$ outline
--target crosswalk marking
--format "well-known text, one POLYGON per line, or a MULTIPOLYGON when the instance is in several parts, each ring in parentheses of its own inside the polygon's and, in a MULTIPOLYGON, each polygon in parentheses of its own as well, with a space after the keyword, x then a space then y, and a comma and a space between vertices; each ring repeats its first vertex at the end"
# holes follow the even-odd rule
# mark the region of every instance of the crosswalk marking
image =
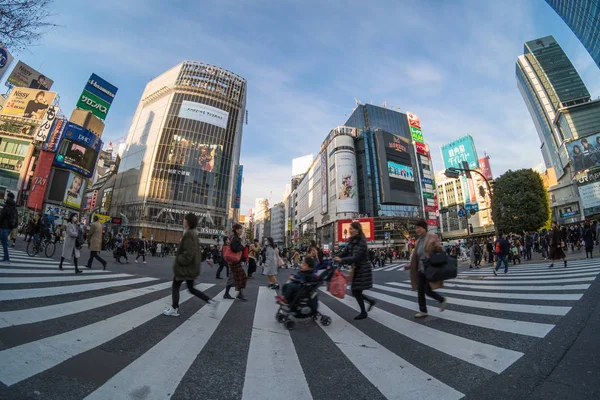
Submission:
POLYGON ((406 265, 408 265, 408 263, 391 263, 393 264, 389 264, 383 267, 375 268, 373 270, 374 272, 379 271, 384 271, 403 270, 406 265))
MULTIPOLYGON (((462 306, 492 310, 537 314, 548 315, 558 315, 562 316, 567 314, 571 309, 571 307, 559 306, 548 306, 524 304, 486 302, 447 297, 448 304, 454 304, 462 306)), ((382 285, 374 284, 373 289, 381 290, 413 297, 417 297, 417 292, 389 287, 382 285)))
POLYGON ((63 282, 94 280, 107 279, 131 277, 133 275, 122 273, 117 274, 109 274, 99 275, 95 274, 91 275, 77 275, 45 277, 0 277, 0 284, 19 284, 40 283, 63 282))
POLYGON ((510 274, 499 273, 498 276, 493 275, 492 271, 485 273, 463 274, 458 274, 458 278, 470 277, 484 279, 491 279, 500 280, 509 279, 517 280, 534 279, 538 280, 553 279, 557 279, 581 276, 595 276, 599 274, 600 270, 579 270, 570 272, 566 271, 563 271, 556 273, 547 272, 542 275, 538 273, 517 274, 509 273, 510 274))
POLYGON ((443 283, 445 287, 451 287, 468 288, 490 290, 522 291, 556 291, 579 290, 586 290, 591 285, 587 284, 572 285, 544 286, 530 286, 508 285, 485 286, 480 286, 476 284, 458 283, 454 280, 443 283))
POLYGON ((508 280, 500 279, 488 280, 484 280, 484 278, 477 277, 469 279, 463 276, 452 281, 454 282, 461 283, 472 283, 478 285, 496 285, 500 283, 509 283, 512 285, 526 285, 545 284, 566 283, 570 283, 586 281, 594 281, 598 274, 594 273, 590 277, 589 274, 582 274, 583 276, 572 278, 555 278, 543 280, 508 280))
MULTIPOLYGON (((406 337, 456 358, 499 374, 519 359, 524 353, 518 352, 475 341, 422 325, 397 316, 381 309, 375 308, 369 314, 369 318, 406 337)), ((354 299, 347 297, 343 299, 335 298, 329 292, 321 291, 326 294, 358 312, 359 308, 354 299)))
POLYGON ((392 352, 385 348, 355 327, 337 315, 325 305, 321 303, 319 307, 322 313, 332 318, 332 324, 328 326, 322 326, 323 330, 342 352, 356 367, 361 373, 373 383, 382 394, 388 398, 412 398, 437 400, 442 399, 461 399, 464 395, 417 368, 392 352))
POLYGON ((252 333, 248 355, 242 399, 252 400, 257 399, 281 399, 285 398, 311 400, 312 396, 289 332, 274 319, 276 309, 272 290, 260 286, 255 311, 252 333))
MULTIPOLYGON (((558 274, 562 275, 574 272, 589 272, 600 271, 600 267, 596 266, 582 266, 580 267, 574 267, 558 269, 552 269, 548 268, 541 270, 526 270, 518 271, 514 270, 509 267, 509 274, 522 276, 531 275, 550 276, 558 274)), ((492 268, 488 269, 484 269, 465 272, 459 273, 459 275, 488 275, 492 273, 492 268)), ((504 269, 503 267, 498 270, 499 273, 503 274, 504 269)))
MULTIPOLYGON (((186 372, 203 349, 233 303, 234 302, 221 302, 220 307, 213 313, 211 308, 205 304, 202 308, 152 348, 110 379, 103 385, 87 397, 86 400, 129 400, 140 390, 149 393, 144 399, 167 399, 172 396, 186 372)), ((225 293, 222 291, 217 297, 221 297, 225 293)))
MULTIPOLYGON (((4 268, 0 268, 0 274, 26 274, 31 275, 35 274, 46 275, 54 274, 57 275, 72 275, 72 272, 59 271, 58 269, 51 270, 45 269, 32 269, 16 268, 10 269, 4 268)), ((85 274, 104 274, 111 273, 111 271, 105 270, 95 270, 85 269, 85 274)))
MULTIPOLYGON (((171 295, 160 299, 107 319, 71 331, 0 351, 0 382, 10 386, 55 366, 69 359, 103 344, 139 326, 160 315, 166 303, 170 302, 171 295)), ((181 295, 180 304, 190 299, 193 295, 187 291, 181 295)), ((199 284, 200 290, 206 290, 214 285, 199 284)))

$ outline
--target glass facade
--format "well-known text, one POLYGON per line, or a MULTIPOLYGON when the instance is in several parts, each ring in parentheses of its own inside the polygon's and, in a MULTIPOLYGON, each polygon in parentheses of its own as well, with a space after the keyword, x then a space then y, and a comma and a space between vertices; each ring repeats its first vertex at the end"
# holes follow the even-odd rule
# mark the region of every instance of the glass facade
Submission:
POLYGON ((563 140, 568 141, 600 133, 600 100, 597 100, 574 106, 561 110, 557 123, 563 140))
POLYGON ((600 0, 545 0, 557 13, 570 28, 588 51, 596 63, 600 68, 600 0))
POLYGON ((394 110, 376 106, 369 104, 365 104, 357 106, 348 120, 344 125, 357 128, 363 131, 369 130, 373 132, 378 129, 403 137, 410 140, 411 135, 406 114, 394 110))
POLYGON ((158 233, 158 240, 163 240, 157 230, 178 230, 177 235, 181 233, 180 227, 184 216, 188 211, 200 215, 199 233, 210 237, 215 236, 227 229, 233 203, 233 194, 239 162, 243 120, 245 116, 246 81, 230 72, 214 66, 195 62, 184 62, 150 82, 147 86, 137 110, 128 136, 127 147, 120 165, 113 194, 111 212, 115 215, 122 213, 127 216, 131 227, 147 236, 158 233))

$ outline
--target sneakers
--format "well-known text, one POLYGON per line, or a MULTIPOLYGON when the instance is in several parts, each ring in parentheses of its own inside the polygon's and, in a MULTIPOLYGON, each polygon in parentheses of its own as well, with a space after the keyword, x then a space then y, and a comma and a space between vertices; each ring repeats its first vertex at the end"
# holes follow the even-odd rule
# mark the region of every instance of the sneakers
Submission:
POLYGON ((146 260, 145 262, 144 260, 143 264, 147 264, 146 260))
POLYGON ((444 299, 440 304, 440 312, 441 312, 445 311, 447 304, 447 300, 445 297, 444 299))
POLYGON ((549 268, 553 268, 554 266, 553 262, 549 267, 549 268))
POLYGON ((284 296, 275 296, 276 301, 281 304, 287 304, 287 301, 284 296))
POLYGON ((167 307, 164 311, 163 309, 163 315, 168 316, 179 317, 179 315, 178 308, 175 309, 171 307, 167 307))
POLYGON ((222 297, 225 299, 234 299, 234 297, 230 296, 232 295, 226 294, 222 297))
POLYGON ((220 302, 217 300, 210 299, 207 303, 208 306, 211 307, 211 314, 215 314, 219 306, 220 302))
POLYGON ((417 318, 421 318, 429 316, 428 315, 428 313, 424 312, 420 312, 418 313, 413 317, 417 318))
POLYGON ((138 263, 137 259, 136 258, 135 263, 138 263))
POLYGON ((354 316, 354 320, 360 320, 365 319, 369 316, 368 315, 365 311, 365 313, 361 313, 355 317, 354 316))

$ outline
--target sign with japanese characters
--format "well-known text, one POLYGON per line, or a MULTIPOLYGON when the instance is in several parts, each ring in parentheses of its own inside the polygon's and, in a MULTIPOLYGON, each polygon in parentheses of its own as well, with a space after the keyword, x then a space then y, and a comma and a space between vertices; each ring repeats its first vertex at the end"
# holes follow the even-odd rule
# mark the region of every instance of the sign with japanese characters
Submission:
POLYGON ((445 168, 462 168, 462 162, 464 161, 468 162, 470 169, 474 169, 479 168, 479 160, 477 156, 473 139, 470 135, 467 135, 441 147, 442 156, 445 168))

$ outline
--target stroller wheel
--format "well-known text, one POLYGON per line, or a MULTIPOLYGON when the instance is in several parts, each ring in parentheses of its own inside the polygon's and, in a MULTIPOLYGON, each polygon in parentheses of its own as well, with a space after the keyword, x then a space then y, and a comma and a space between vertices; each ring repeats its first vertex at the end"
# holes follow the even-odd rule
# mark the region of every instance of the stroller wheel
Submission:
POLYGON ((284 327, 289 330, 292 330, 294 328, 295 324, 296 323, 292 320, 286 320, 284 323, 284 327))
POLYGON ((284 315, 280 313, 279 313, 276 315, 276 319, 278 323, 283 323, 285 320, 286 319, 284 315))
POLYGON ((322 316, 321 319, 321 324, 324 326, 328 326, 330 325, 332 321, 330 317, 326 316, 322 316))
POLYGON ((319 314, 314 314, 312 317, 313 320, 315 321, 319 320, 320 316, 319 314))

